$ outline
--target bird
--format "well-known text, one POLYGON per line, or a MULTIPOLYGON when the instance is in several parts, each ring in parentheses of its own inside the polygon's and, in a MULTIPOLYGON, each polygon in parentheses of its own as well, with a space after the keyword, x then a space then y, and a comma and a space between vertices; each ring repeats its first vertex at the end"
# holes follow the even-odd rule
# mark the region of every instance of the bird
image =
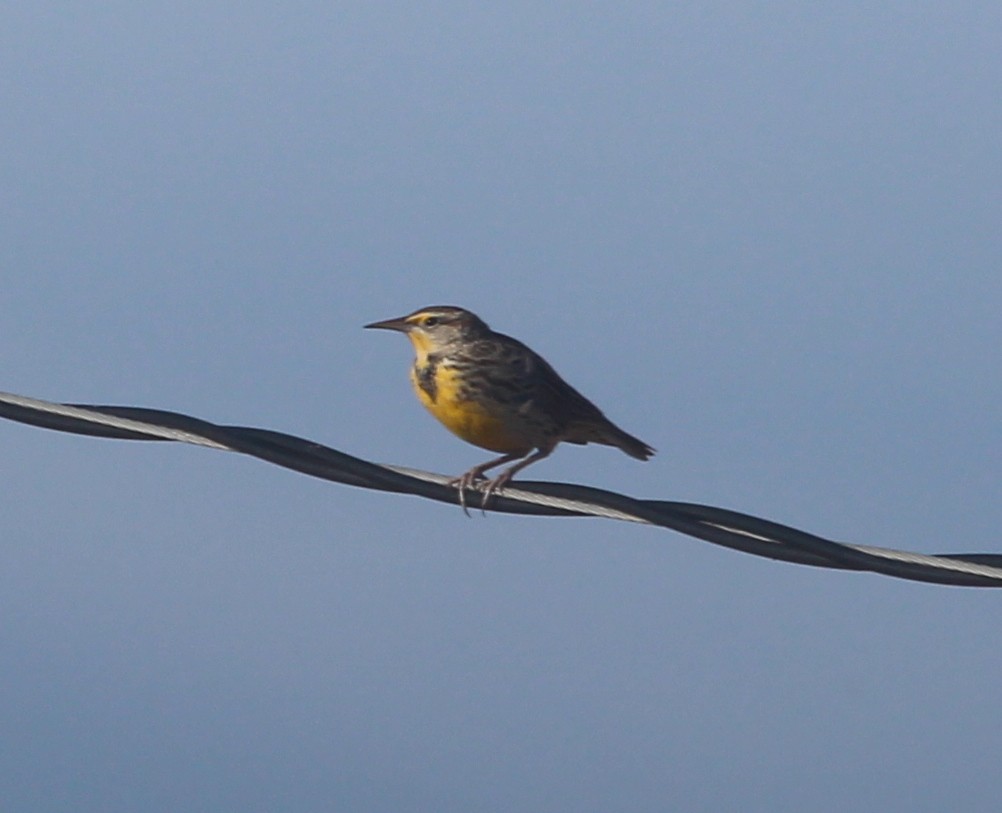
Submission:
POLYGON ((467 442, 502 455, 477 465, 448 483, 459 490, 459 503, 468 516, 465 494, 468 489, 482 490, 481 507, 484 511, 491 496, 502 491, 515 474, 550 455, 560 442, 583 445, 591 442, 616 447, 632 457, 647 461, 656 450, 612 423, 599 408, 565 381, 543 357, 515 338, 493 331, 479 316, 464 308, 453 306, 425 306, 405 316, 366 324, 364 328, 397 331, 406 334, 416 354, 409 376, 419 401, 449 430, 467 442), (488 481, 485 472, 508 463, 513 464, 488 481))

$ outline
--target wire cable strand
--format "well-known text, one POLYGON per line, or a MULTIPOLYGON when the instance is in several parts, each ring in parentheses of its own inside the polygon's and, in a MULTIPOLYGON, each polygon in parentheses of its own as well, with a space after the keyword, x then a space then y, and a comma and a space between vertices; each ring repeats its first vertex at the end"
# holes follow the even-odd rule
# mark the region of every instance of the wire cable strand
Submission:
MULTIPOLYGON (((577 484, 520 480, 492 497, 488 511, 539 516, 572 517, 592 516, 654 525, 738 551, 781 561, 818 567, 872 572, 915 581, 969 587, 1002 587, 1002 554, 968 553, 927 555, 871 546, 840 543, 772 521, 713 506, 661 500, 645 500, 577 484)), ((58 431, 114 439, 181 442, 245 454, 307 475, 348 485, 417 496, 452 504, 457 502, 456 488, 449 484, 453 477, 396 466, 373 463, 299 437, 261 428, 219 425, 176 412, 127 406, 62 404, 0 392, 0 417, 58 431)), ((471 507, 481 508, 481 494, 469 491, 467 501, 471 507)))

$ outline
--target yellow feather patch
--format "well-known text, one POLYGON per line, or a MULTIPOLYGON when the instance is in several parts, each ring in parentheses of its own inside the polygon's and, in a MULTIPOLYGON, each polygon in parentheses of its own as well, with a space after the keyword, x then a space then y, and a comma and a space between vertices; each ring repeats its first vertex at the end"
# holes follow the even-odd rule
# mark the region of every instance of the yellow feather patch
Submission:
POLYGON ((407 334, 415 349, 417 358, 417 362, 421 367, 426 363, 426 359, 429 352, 433 352, 435 348, 434 343, 430 337, 424 332, 418 329, 412 329, 407 334))
MULTIPOLYGON (((469 443, 495 452, 526 454, 533 448, 501 419, 477 402, 459 397, 460 387, 455 371, 444 365, 440 365, 435 372, 435 399, 420 386, 416 369, 411 369, 411 378, 417 397, 433 416, 452 432, 469 443)), ((424 362, 421 352, 415 340, 415 347, 418 351, 418 364, 424 362)))

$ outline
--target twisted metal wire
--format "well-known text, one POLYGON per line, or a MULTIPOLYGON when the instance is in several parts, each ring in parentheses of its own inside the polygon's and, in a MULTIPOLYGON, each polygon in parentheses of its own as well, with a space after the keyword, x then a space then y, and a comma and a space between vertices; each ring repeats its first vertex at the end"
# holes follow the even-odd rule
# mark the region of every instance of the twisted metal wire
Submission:
MULTIPOLYGON (((487 510, 539 516, 569 517, 593 516, 655 525, 745 553, 809 566, 873 572, 909 580, 967 587, 1002 587, 1002 554, 947 554, 927 555, 871 546, 841 543, 758 517, 717 507, 682 502, 638 499, 614 492, 568 483, 521 481, 493 496, 487 510)), ((367 461, 300 437, 261 428, 219 425, 176 412, 125 406, 61 404, 0 392, 0 417, 53 430, 114 439, 181 442, 245 454, 315 477, 352 486, 419 496, 454 505, 458 495, 448 476, 367 461)), ((481 494, 470 491, 467 501, 471 507, 481 508, 481 494)))

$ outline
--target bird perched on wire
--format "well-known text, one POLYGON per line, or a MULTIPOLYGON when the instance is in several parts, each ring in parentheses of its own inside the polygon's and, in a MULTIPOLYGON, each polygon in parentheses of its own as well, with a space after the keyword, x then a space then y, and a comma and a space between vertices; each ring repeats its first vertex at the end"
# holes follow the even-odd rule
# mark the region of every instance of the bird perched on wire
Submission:
POLYGON ((632 457, 645 461, 655 453, 653 448, 613 424, 595 405, 562 379, 547 361, 517 339, 493 331, 473 312, 454 306, 429 306, 399 318, 375 322, 364 327, 404 332, 412 343, 417 356, 409 374, 419 401, 447 428, 469 443, 502 454, 473 468, 449 483, 458 487, 460 504, 466 512, 465 493, 468 488, 483 489, 482 506, 523 468, 548 456, 560 442, 579 444, 596 443, 617 447, 632 457), (480 483, 489 469, 517 461, 492 479, 480 483))

